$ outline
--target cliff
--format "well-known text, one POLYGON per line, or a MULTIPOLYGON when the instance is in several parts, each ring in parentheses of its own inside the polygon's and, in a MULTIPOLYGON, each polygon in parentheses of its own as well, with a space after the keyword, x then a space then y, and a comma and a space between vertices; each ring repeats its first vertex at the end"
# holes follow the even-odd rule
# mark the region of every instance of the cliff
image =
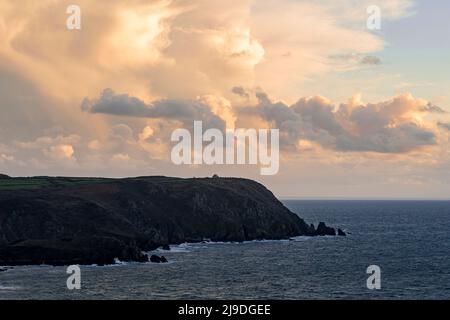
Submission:
POLYGON ((186 179, 163 177, 146 177, 119 179, 37 177, 33 178, 0 178, 0 265, 40 264, 44 263, 56 265, 77 264, 112 264, 115 258, 125 261, 147 261, 148 257, 141 253, 168 244, 201 241, 207 239, 213 241, 241 241, 259 239, 284 239, 295 236, 321 234, 323 230, 316 230, 286 208, 272 193, 259 183, 250 180, 234 178, 200 178, 186 179))

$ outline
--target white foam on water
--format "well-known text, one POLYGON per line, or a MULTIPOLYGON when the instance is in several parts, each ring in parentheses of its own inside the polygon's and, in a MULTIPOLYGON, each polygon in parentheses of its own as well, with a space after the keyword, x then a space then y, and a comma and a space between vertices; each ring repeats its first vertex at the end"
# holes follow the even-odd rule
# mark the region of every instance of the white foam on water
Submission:
POLYGON ((158 254, 185 253, 189 253, 195 250, 202 249, 206 249, 210 246, 217 245, 242 245, 258 243, 284 243, 306 241, 313 238, 309 236, 298 236, 288 239, 284 239, 278 240, 270 239, 254 240, 239 242, 235 242, 213 241, 207 240, 200 242, 188 243, 188 242, 180 244, 174 245, 170 245, 170 250, 165 250, 161 248, 152 251, 144 252, 151 255, 156 253, 158 254))
POLYGON ((153 251, 149 251, 148 253, 173 253, 187 253, 191 252, 194 246, 194 244, 186 243, 181 243, 183 244, 174 245, 170 245, 170 250, 165 250, 161 248, 159 248, 153 251))
POLYGON ((0 285, 0 290, 10 290, 8 291, 19 290, 20 288, 21 287, 13 286, 4 286, 0 285))
MULTIPOLYGON (((175 245, 170 245, 170 251, 168 252, 174 253, 178 253, 191 252, 192 248, 192 245, 188 243, 181 243, 183 244, 175 245)), ((166 250, 163 252, 167 252, 166 250)))
POLYGON ((271 239, 252 240, 240 242, 204 242, 204 244, 209 245, 241 245, 259 243, 287 243, 293 241, 297 242, 300 241, 305 241, 313 238, 309 236, 298 236, 296 237, 292 237, 289 239, 277 239, 279 240, 271 239))
POLYGON ((311 239, 314 237, 308 236, 299 236, 291 238, 294 239, 292 240, 298 242, 302 241, 306 241, 311 239))
POLYGON ((120 258, 114 258, 114 265, 128 265, 129 263, 130 262, 125 262, 118 259, 120 258))

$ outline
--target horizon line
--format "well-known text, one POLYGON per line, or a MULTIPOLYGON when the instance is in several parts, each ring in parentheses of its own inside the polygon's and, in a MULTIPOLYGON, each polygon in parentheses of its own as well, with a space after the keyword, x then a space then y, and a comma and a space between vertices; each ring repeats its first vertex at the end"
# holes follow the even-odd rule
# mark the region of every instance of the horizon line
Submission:
POLYGON ((291 196, 287 197, 283 196, 279 196, 278 199, 281 201, 292 201, 296 200, 301 201, 450 201, 450 198, 418 198, 398 197, 394 197, 390 198, 386 197, 299 197, 291 196))

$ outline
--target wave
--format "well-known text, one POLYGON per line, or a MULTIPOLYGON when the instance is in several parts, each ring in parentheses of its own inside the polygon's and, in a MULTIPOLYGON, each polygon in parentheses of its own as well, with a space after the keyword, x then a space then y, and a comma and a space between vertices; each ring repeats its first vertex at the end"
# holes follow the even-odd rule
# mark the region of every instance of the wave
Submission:
POLYGON ((150 253, 156 253, 154 252, 161 253, 188 253, 192 251, 193 247, 196 244, 192 243, 181 243, 183 244, 171 245, 169 246, 170 250, 166 250, 161 248, 159 248, 153 251, 150 251, 150 253))
POLYGON ((0 290, 10 291, 22 289, 20 287, 14 286, 4 286, 0 285, 0 290))
POLYGON ((297 242, 306 241, 313 238, 309 236, 298 236, 288 239, 284 239, 278 240, 270 239, 252 240, 240 242, 235 242, 213 241, 207 240, 200 242, 186 242, 181 244, 177 244, 169 245, 170 250, 159 248, 155 250, 148 252, 151 253, 188 253, 198 249, 204 249, 214 245, 242 245, 258 243, 269 243, 292 242, 297 242))

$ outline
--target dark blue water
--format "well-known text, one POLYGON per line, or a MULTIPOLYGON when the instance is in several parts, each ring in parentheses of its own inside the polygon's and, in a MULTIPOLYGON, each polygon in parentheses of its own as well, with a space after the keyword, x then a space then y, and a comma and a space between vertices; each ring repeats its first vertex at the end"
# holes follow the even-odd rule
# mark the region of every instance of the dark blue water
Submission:
POLYGON ((450 299, 450 202, 400 201, 284 201, 288 207, 309 222, 326 221, 328 225, 342 228, 351 233, 348 237, 335 237, 297 238, 293 241, 267 241, 238 244, 187 244, 174 247, 171 252, 163 252, 171 262, 167 264, 140 264, 134 263, 103 267, 91 266, 81 267, 82 290, 69 291, 66 287, 66 270, 62 267, 39 266, 19 267, 0 273, 0 299, 26 299, 30 298, 47 299, 195 299, 199 298, 212 299, 382 299, 450 299), (381 269, 381 290, 369 290, 366 286, 366 268, 370 265, 378 265, 381 269))

